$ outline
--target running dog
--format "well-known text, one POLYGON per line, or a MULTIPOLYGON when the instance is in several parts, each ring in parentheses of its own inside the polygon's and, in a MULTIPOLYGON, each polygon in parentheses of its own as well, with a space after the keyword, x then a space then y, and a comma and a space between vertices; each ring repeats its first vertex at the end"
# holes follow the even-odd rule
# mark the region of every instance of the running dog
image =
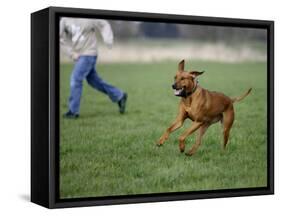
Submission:
POLYGON ((178 114, 175 120, 170 127, 166 130, 157 143, 160 147, 169 138, 170 133, 181 127, 184 121, 188 118, 192 120, 192 124, 179 138, 179 148, 182 153, 185 149, 185 139, 194 132, 199 129, 199 131, 195 143, 185 155, 191 156, 194 154, 200 145, 204 134, 210 125, 220 121, 223 126, 223 146, 225 150, 228 141, 229 135, 234 119, 234 111, 233 104, 243 99, 251 92, 251 88, 245 93, 239 97, 231 98, 221 93, 207 90, 199 86, 196 78, 204 73, 204 71, 200 72, 196 71, 184 71, 184 59, 178 65, 178 70, 174 78, 175 80, 172 86, 174 90, 174 95, 181 97, 178 114))

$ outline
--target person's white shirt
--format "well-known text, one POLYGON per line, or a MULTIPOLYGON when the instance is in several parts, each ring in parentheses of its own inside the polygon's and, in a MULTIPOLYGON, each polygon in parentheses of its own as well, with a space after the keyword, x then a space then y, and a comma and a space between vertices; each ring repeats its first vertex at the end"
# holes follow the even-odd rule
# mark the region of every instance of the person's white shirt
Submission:
POLYGON ((101 35, 105 44, 110 48, 112 47, 113 43, 113 33, 110 25, 108 21, 99 19, 74 18, 69 18, 63 17, 60 21, 60 43, 64 48, 67 52, 70 57, 75 60, 81 55, 96 56, 98 53, 98 49, 96 33, 98 30, 101 35))

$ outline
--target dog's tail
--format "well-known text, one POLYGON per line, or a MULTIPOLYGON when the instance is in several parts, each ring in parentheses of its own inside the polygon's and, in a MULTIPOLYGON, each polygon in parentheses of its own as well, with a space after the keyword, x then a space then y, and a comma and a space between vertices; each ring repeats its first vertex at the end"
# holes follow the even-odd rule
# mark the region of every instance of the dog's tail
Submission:
POLYGON ((231 99, 233 103, 236 102, 238 102, 242 100, 248 95, 249 95, 250 91, 251 93, 252 88, 249 88, 251 89, 247 89, 249 90, 242 95, 231 99))

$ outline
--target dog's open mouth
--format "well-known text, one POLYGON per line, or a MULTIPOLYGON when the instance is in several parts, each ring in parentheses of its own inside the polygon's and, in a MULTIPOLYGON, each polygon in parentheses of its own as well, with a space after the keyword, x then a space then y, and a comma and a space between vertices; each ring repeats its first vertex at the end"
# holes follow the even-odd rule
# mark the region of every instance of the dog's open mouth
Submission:
POLYGON ((174 95, 177 96, 182 96, 182 94, 184 90, 184 88, 180 88, 182 89, 174 89, 174 95))

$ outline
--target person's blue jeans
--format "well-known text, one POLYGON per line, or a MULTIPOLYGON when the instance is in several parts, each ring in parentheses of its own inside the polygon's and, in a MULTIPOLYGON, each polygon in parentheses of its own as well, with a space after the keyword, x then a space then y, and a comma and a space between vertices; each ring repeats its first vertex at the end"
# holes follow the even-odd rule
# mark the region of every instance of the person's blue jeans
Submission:
POLYGON ((75 114, 79 114, 80 106, 81 95, 82 95, 83 80, 86 79, 89 85, 98 90, 108 95, 112 102, 117 102, 124 96, 124 92, 117 88, 107 83, 99 77, 95 68, 97 59, 97 56, 80 56, 76 62, 74 68, 72 72, 70 84, 69 110, 75 114))

